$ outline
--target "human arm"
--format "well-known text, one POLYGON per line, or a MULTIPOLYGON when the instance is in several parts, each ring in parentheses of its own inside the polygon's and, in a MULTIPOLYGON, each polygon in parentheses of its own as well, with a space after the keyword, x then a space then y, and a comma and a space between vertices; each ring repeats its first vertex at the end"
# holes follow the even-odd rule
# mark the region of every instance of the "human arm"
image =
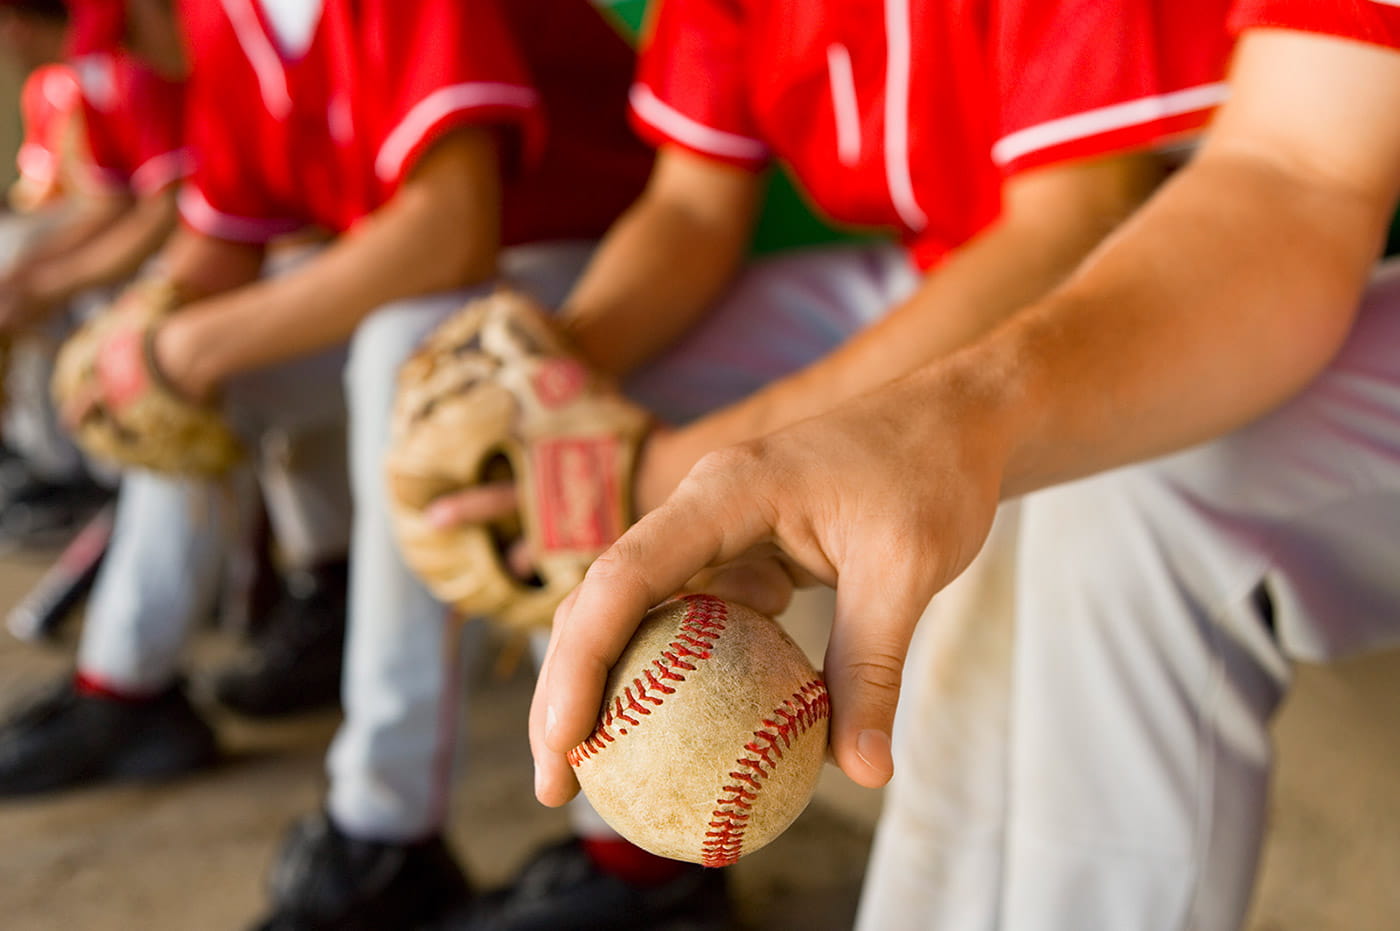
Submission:
MULTIPOLYGON (((188 305, 162 326, 157 338, 157 361, 177 389, 200 399, 233 374, 298 356, 345 340, 368 313, 395 299, 468 285, 486 279, 495 272, 499 233, 500 195, 495 143, 489 130, 462 129, 443 138, 424 154, 391 200, 298 270, 188 305)), ((178 280, 205 274, 178 251, 171 255, 169 273, 178 280)))
MULTIPOLYGON (((927 277, 913 296, 825 358, 747 399, 678 430, 657 429, 646 442, 634 486, 636 508, 644 512, 662 501, 691 466, 707 452, 757 436, 825 410, 962 345, 1065 277, 1078 261, 1153 190, 1163 171, 1155 154, 1131 153, 1045 167, 1016 177, 1008 183, 1004 215, 927 277)), ((664 151, 655 178, 641 202, 615 227, 566 306, 565 317, 576 344, 591 362, 620 376, 676 339, 704 313, 737 268, 748 240, 758 189, 752 174, 673 149, 664 151)), ((512 507, 512 496, 499 488, 482 488, 451 495, 434 504, 432 513, 442 526, 486 519, 512 507)))
POLYGON ((10 329, 25 325, 82 292, 96 287, 117 284, 133 276, 169 236, 176 223, 175 190, 174 186, 135 201, 105 216, 104 221, 80 238, 74 237, 67 249, 50 249, 26 261, 16 270, 13 282, 14 292, 0 306, 0 329, 10 329))
POLYGON ((690 467, 708 451, 759 436, 824 411, 963 346, 1060 282, 1110 231, 1149 196, 1163 176, 1162 164, 1153 153, 1135 152, 1049 165, 1014 176, 1006 182, 1002 215, 926 276, 914 294, 827 356, 747 398, 674 433, 662 434, 650 446, 638 479, 638 496, 643 509, 661 502, 690 467))
POLYGON ((1400 186, 1400 55, 1357 43, 1285 31, 1259 30, 1244 38, 1232 77, 1233 93, 1201 154, 1065 284, 974 344, 826 415, 711 456, 694 469, 667 503, 647 516, 598 561, 558 615, 530 717, 540 800, 558 805, 576 789, 563 753, 592 728, 604 677, 646 609, 685 584, 697 572, 770 546, 838 589, 838 606, 825 668, 833 704, 832 752, 854 780, 872 786, 889 778, 888 737, 909 637, 926 600, 964 568, 982 544, 997 500, 1202 441, 1261 415, 1296 392, 1327 363, 1345 336, 1400 186))
POLYGON ((577 347, 595 366, 615 376, 622 376, 674 342, 702 315, 739 270, 750 241, 763 186, 760 174, 698 156, 676 146, 664 146, 659 152, 648 184, 635 204, 615 222, 560 312, 561 321, 577 347))

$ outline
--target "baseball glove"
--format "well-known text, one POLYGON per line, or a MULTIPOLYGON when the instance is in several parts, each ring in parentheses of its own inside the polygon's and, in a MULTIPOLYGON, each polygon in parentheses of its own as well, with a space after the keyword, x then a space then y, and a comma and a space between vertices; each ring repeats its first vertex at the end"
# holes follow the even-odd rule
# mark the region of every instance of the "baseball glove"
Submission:
POLYGON ((221 476, 244 456, 241 443, 217 410, 187 401, 170 388, 154 363, 152 349, 156 323, 179 304, 173 285, 150 280, 130 287, 111 308, 86 323, 64 343, 58 355, 51 387, 55 402, 63 410, 83 398, 92 401, 74 431, 78 444, 91 456, 126 466, 137 466, 168 473, 206 477, 221 476))
POLYGON ((484 616, 516 630, 547 627, 559 602, 580 581, 590 562, 623 532, 630 520, 630 489, 636 451, 649 423, 646 413, 626 400, 567 349, 542 312, 525 296, 504 290, 467 305, 429 336, 401 370, 392 424, 393 439, 386 465, 390 504, 404 560, 438 597, 465 617, 484 616), (422 510, 437 497, 492 480, 491 469, 505 457, 519 493, 521 531, 529 546, 537 578, 526 584, 513 576, 503 564, 501 528, 471 524, 446 530, 430 526, 422 510))

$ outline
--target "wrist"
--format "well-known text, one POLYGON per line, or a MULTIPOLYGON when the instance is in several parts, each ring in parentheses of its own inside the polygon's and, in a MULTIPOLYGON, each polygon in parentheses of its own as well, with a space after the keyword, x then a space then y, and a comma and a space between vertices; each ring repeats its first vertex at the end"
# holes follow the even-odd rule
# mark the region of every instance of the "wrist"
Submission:
POLYGON ((964 352, 918 371, 894 384, 894 390, 904 395, 895 403, 911 413, 916 432, 929 442, 954 444, 962 453, 967 468, 995 486, 997 496, 1004 499, 1027 491, 1027 447, 1028 425, 1035 416, 1030 394, 1025 390, 1024 374, 1015 363, 988 360, 983 354, 964 352))
POLYGON ((179 311, 158 324, 152 337, 150 361, 158 376, 177 394, 191 401, 205 402, 213 395, 226 375, 218 369, 215 354, 207 350, 199 314, 179 311))
POLYGON ((634 471, 632 508, 634 516, 638 518, 663 503, 688 471, 689 465, 679 448, 680 430, 657 423, 647 434, 638 448, 634 471))

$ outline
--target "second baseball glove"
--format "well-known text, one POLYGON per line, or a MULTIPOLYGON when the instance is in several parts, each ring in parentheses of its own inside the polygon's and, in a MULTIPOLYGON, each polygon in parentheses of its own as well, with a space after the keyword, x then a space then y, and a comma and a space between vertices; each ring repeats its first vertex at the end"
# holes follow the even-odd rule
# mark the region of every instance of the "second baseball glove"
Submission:
POLYGON ((630 520, 631 482, 636 450, 649 425, 646 413, 626 400, 567 349, 542 312, 527 297, 505 290, 467 305, 429 336, 400 372, 387 474, 391 508, 403 558, 437 596, 465 616, 485 616, 514 629, 547 627, 559 602, 581 579, 590 562, 620 535, 630 520), (491 480, 491 468, 504 456, 518 489, 521 525, 539 578, 528 584, 514 577, 503 564, 501 535, 488 526, 470 525, 444 530, 430 525, 422 511, 434 498, 491 480))
POLYGON ((155 365, 152 354, 154 329, 159 320, 178 305, 175 289, 165 282, 147 281, 130 287, 111 308, 86 323, 63 344, 57 359, 51 386, 55 401, 62 409, 81 397, 91 402, 74 432, 78 444, 93 457, 125 466, 137 466, 168 473, 206 477, 220 476, 241 459, 244 449, 218 410, 185 400, 169 387, 155 365))

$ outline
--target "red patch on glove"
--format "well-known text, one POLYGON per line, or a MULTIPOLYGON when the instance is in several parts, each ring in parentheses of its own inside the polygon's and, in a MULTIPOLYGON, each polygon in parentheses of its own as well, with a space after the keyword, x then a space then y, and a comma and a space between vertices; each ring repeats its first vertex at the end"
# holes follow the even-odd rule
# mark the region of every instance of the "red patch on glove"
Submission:
POLYGON ((557 358, 544 361, 532 378, 534 390, 545 408, 556 409, 574 400, 583 390, 587 384, 589 376, 588 371, 581 362, 570 358, 557 358))
POLYGON ((548 550, 600 550, 615 541, 623 530, 616 507, 620 448, 615 436, 559 438, 539 441, 534 450, 536 496, 541 508, 540 520, 543 546, 548 550))
POLYGON ((124 328, 115 331, 99 348, 96 363, 97 382, 105 405, 115 411, 127 406, 150 389, 150 377, 145 360, 145 330, 137 328, 124 328))

